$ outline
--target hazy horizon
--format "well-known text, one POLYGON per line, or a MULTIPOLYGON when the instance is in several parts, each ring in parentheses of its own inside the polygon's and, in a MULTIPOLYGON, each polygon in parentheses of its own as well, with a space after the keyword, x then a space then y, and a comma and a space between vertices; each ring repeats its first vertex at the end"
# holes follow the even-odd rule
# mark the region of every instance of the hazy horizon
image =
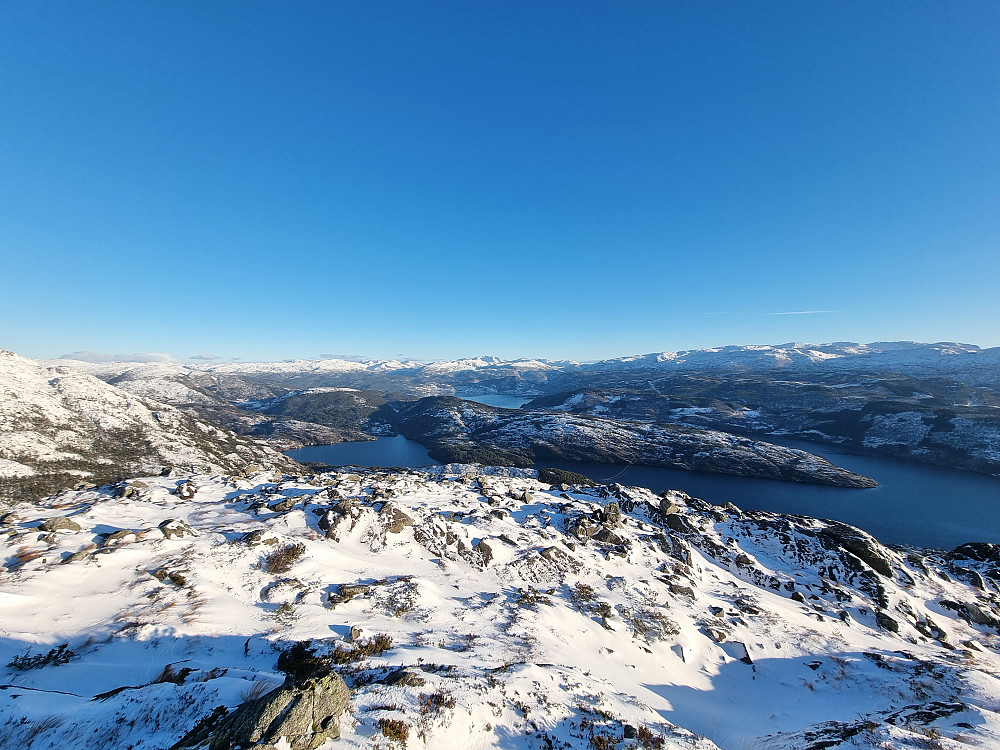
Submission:
POLYGON ((661 349, 631 352, 587 359, 575 357, 555 357, 540 355, 523 355, 503 356, 487 351, 442 358, 409 356, 405 355, 371 356, 360 354, 324 354, 266 359, 247 357, 228 357, 202 354, 185 356, 164 352, 140 352, 129 354, 113 354, 81 350, 60 355, 35 357, 15 350, 17 354, 41 360, 54 360, 63 359, 95 363, 181 363, 185 364, 264 363, 306 361, 339 360, 360 362, 377 361, 392 361, 425 363, 493 357, 507 361, 526 360, 537 360, 553 362, 577 362, 583 364, 607 360, 667 353, 679 353, 702 350, 715 350, 730 347, 820 347, 844 344, 869 345, 892 343, 911 343, 917 345, 951 344, 976 347, 982 350, 993 348, 972 342, 950 341, 922 342, 902 339, 873 342, 855 342, 844 340, 823 342, 733 343, 687 349, 661 349))

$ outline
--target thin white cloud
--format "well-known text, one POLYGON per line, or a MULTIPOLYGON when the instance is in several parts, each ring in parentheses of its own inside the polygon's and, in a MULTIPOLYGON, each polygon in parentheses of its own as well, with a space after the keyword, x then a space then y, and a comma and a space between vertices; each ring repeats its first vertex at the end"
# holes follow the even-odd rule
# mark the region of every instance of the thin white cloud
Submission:
POLYGON ((765 313, 768 315, 808 315, 831 314, 837 314, 843 312, 839 310, 806 310, 804 311, 786 311, 765 313))
POLYGON ((211 361, 215 361, 224 359, 225 358, 219 355, 207 354, 197 354, 191 356, 190 359, 194 360, 211 361))
POLYGON ((94 363, 115 362, 178 362, 177 358, 170 354, 166 353, 109 354, 86 351, 78 351, 73 353, 62 355, 58 358, 94 363))

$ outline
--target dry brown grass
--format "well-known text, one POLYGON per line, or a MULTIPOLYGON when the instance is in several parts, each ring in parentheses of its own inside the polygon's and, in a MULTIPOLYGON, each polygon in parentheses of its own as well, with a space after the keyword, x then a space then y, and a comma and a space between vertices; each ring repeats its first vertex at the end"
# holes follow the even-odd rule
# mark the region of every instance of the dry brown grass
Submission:
POLYGON ((409 726, 403 721, 399 719, 394 719, 380 718, 378 723, 381 733, 389 739, 398 742, 405 748, 408 739, 409 731, 409 726))
POLYGON ((27 544, 19 548, 8 560, 6 564, 7 569, 13 571, 31 561, 40 558, 44 554, 44 550, 30 548, 27 544))
POLYGON ((263 557, 260 566, 263 571, 273 574, 282 574, 290 571, 294 564, 306 553, 306 546, 302 543, 286 545, 267 554, 263 557))

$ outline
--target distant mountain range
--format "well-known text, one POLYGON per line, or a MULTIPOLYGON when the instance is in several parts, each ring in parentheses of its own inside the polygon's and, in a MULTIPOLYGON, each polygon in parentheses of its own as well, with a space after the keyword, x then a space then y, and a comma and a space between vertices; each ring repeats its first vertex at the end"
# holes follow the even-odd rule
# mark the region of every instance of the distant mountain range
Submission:
POLYGON ((352 361, 339 359, 269 363, 88 363, 60 360, 59 364, 88 372, 130 393, 175 405, 198 417, 250 437, 265 437, 280 448, 362 439, 385 432, 385 421, 372 417, 385 401, 404 403, 428 396, 505 394, 534 399, 526 409, 548 409, 630 421, 678 424, 759 437, 780 436, 850 447, 952 467, 1000 474, 1000 349, 957 343, 880 342, 868 344, 842 342, 827 344, 790 343, 772 346, 735 346, 631 356, 592 363, 484 357, 421 364, 388 360, 352 361))
POLYGON ((224 389, 224 382, 244 381, 262 388, 279 382, 284 387, 310 387, 326 385, 347 385, 360 388, 402 389, 415 395, 437 395, 467 388, 486 393, 522 393, 540 395, 546 383, 561 376, 588 373, 611 373, 716 371, 727 372, 845 370, 863 372, 893 372, 922 377, 952 377, 972 385, 1000 387, 1000 347, 986 348, 960 343, 879 342, 867 344, 839 342, 827 344, 790 343, 777 345, 746 345, 646 354, 587 363, 533 359, 508 360, 487 356, 421 364, 391 360, 358 361, 338 359, 259 363, 99 363, 68 360, 58 361, 110 381, 146 380, 145 388, 163 388, 162 381, 177 383, 189 378, 195 392, 206 385, 224 389))

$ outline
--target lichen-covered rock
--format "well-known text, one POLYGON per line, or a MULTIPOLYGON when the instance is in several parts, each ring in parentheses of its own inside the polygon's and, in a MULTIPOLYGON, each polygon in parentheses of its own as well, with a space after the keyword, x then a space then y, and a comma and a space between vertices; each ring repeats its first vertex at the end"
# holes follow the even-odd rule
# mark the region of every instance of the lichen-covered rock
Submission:
POLYGON ((184 521, 179 519, 167 519, 159 524, 158 527, 163 534, 167 539, 176 538, 180 539, 186 536, 195 536, 196 534, 192 528, 184 521))
POLYGON ((80 551, 70 554, 63 558, 61 562, 65 564, 79 561, 87 558, 89 554, 89 550, 80 550, 80 551))
POLYGON ((392 503, 385 503, 379 513, 379 517, 386 523, 386 531, 390 533, 401 533, 405 527, 414 525, 414 519, 402 511, 392 503))
POLYGON ((66 517, 53 517, 45 520, 41 525, 40 529, 47 532, 64 531, 80 531, 82 527, 77 523, 71 519, 66 517))
POLYGON ((680 507, 669 497, 661 497, 658 507, 660 514, 665 517, 678 512, 680 507))
POLYGON ((131 536, 134 542, 136 538, 136 532, 128 529, 120 529, 109 534, 104 538, 102 546, 106 547, 113 546, 122 543, 126 543, 126 540, 131 536))
POLYGON ((190 734, 181 739, 171 750, 232 750, 278 744, 284 738, 291 750, 313 750, 328 740, 340 737, 340 716, 349 708, 350 696, 347 686, 338 674, 330 672, 296 684, 288 682, 255 700, 247 701, 217 724, 214 729, 190 734))
POLYGON ((599 527, 586 518, 580 518, 568 525, 567 530, 581 542, 586 542, 597 533, 599 527))
POLYGON ((297 497, 290 497, 268 506, 268 510, 275 512, 285 512, 290 510, 296 506, 300 502, 301 498, 297 497))
POLYGON ((244 478, 250 478, 255 474, 264 471, 264 467, 256 463, 252 463, 247 465, 241 470, 240 475, 244 478))
POLYGON ((140 480, 131 480, 120 484, 115 488, 114 495, 117 498, 123 499, 138 498, 141 494, 141 490, 148 488, 148 484, 140 480))

